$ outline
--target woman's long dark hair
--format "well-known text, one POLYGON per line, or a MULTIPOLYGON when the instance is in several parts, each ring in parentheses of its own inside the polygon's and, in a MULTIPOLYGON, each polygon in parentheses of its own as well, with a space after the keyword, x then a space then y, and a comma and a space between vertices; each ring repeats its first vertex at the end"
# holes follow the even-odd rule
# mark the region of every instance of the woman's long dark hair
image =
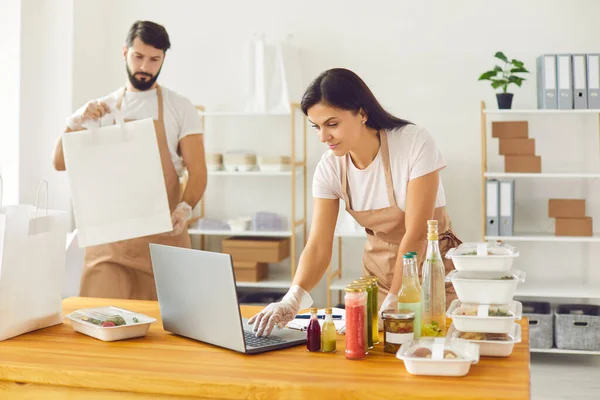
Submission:
POLYGON ((307 115, 308 109, 321 101, 336 108, 347 110, 357 113, 361 108, 367 115, 366 125, 375 130, 396 130, 410 123, 410 122, 396 117, 385 110, 362 79, 352 71, 340 67, 323 72, 309 85, 304 94, 301 103, 302 112, 307 115))

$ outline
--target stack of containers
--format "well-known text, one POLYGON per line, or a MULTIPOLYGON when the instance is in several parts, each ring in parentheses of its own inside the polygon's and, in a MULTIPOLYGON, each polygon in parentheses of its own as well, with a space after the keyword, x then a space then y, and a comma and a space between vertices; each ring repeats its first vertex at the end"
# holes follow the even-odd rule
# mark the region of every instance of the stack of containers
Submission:
POLYGON ((481 356, 506 357, 511 355, 514 345, 522 340, 520 325, 514 321, 522 318, 522 304, 513 298, 519 282, 524 282, 525 272, 511 269, 514 259, 519 256, 518 248, 502 243, 496 243, 466 243, 448 251, 445 258, 452 259, 456 269, 447 275, 446 280, 452 283, 458 298, 451 303, 446 315, 453 321, 446 337, 461 338, 479 344, 481 356))

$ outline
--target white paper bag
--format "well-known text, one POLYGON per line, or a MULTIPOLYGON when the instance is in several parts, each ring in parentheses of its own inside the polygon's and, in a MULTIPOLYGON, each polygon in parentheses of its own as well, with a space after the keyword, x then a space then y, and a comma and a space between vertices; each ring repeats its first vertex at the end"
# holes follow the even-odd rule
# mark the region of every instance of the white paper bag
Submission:
POLYGON ((2 207, 0 204, 0 341, 38 329, 62 323, 62 296, 61 292, 65 267, 65 248, 68 219, 67 212, 43 209, 28 205, 17 205, 2 207))
POLYGON ((253 113, 263 113, 267 111, 267 99, 272 71, 274 64, 274 54, 275 50, 273 46, 266 43, 265 39, 263 34, 255 34, 246 47, 244 58, 246 67, 244 101, 244 112, 253 113))
POLYGON ((272 73, 270 79, 269 92, 267 98, 267 111, 276 113, 283 112, 291 112, 291 103, 300 101, 303 94, 302 79, 298 49, 293 46, 290 36, 283 42, 277 43, 274 47, 274 52, 272 73))
POLYGON ((74 215, 80 247, 86 247, 168 232, 172 230, 170 213, 157 139, 152 119, 145 119, 124 123, 118 112, 116 118, 117 123, 113 125, 76 132, 65 133, 62 138, 66 165, 72 193, 74 215))

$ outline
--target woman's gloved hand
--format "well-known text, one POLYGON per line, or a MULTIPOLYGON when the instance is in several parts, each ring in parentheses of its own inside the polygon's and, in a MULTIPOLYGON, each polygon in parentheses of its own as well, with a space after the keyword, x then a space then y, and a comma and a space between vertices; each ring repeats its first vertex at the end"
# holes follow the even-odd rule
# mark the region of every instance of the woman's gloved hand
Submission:
POLYGON ((379 312, 378 325, 378 329, 381 330, 383 329, 383 312, 398 312, 398 295, 393 293, 388 293, 385 298, 380 308, 379 312))
POLYGON ((311 306, 313 301, 309 293, 297 285, 293 285, 280 302, 271 303, 247 322, 253 326, 253 332, 258 336, 269 336, 276 324, 278 328, 282 328, 295 318, 297 314, 301 309, 305 309, 311 306))
POLYGON ((173 230, 170 234, 175 236, 179 235, 183 232, 187 223, 192 217, 192 209, 190 205, 185 202, 180 202, 176 207, 172 214, 171 219, 172 217, 173 230))

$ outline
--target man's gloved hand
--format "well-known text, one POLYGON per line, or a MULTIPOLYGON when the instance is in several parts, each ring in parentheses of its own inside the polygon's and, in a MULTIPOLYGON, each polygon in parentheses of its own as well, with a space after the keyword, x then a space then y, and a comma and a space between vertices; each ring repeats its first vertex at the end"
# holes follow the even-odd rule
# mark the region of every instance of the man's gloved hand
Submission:
POLYGON ((188 221, 192 218, 192 209, 190 205, 185 202, 180 202, 176 207, 172 214, 171 219, 172 217, 173 230, 171 233, 172 236, 180 235, 184 230, 188 221))
POLYGON ((299 310, 308 308, 312 305, 313 301, 309 293, 297 285, 293 285, 280 302, 272 303, 267 306, 261 311, 250 319, 248 323, 253 325, 253 332, 258 336, 268 336, 276 325, 280 328, 282 328, 295 318, 299 310))
POLYGON ((388 293, 385 298, 380 308, 379 312, 378 325, 378 329, 381 330, 383 329, 383 312, 398 312, 398 295, 393 293, 388 293))
POLYGON ((103 117, 107 114, 111 113, 111 110, 106 103, 97 101, 90 101, 84 106, 77 110, 72 116, 68 118, 66 122, 68 127, 73 131, 80 130, 84 129, 84 124, 89 121, 97 121, 103 117))

